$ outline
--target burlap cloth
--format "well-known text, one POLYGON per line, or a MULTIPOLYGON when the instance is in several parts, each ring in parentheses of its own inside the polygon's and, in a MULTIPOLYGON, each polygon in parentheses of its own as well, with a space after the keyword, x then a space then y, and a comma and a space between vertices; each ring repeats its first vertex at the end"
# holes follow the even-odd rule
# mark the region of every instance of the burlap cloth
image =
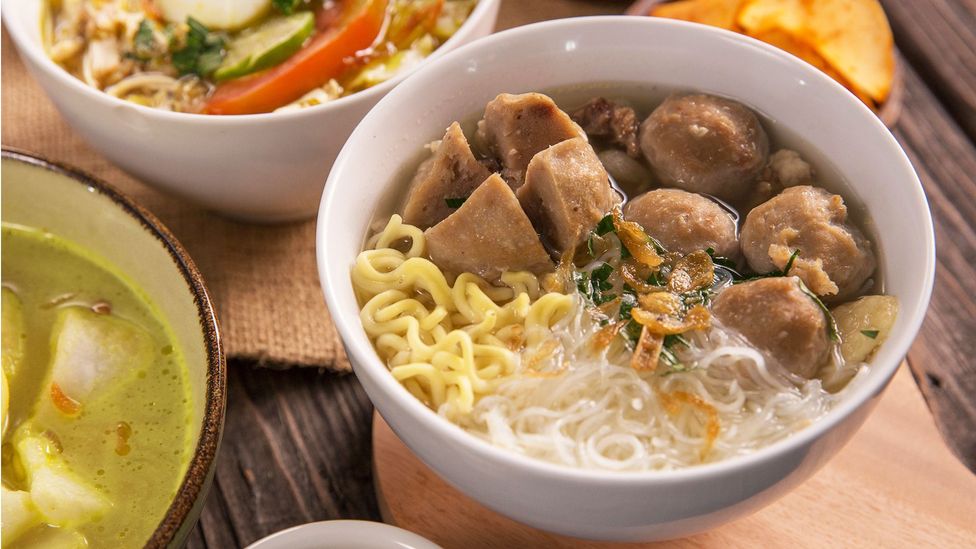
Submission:
MULTIPOLYGON (((38 85, 29 77, 11 41, 3 30, 0 84, 0 120, 2 143, 80 169, 120 189, 155 213, 183 243, 204 275, 217 311, 227 357, 275 367, 312 366, 347 372, 349 364, 324 303, 316 271, 314 221, 272 226, 247 224, 231 221, 158 191, 134 179, 89 147, 64 121, 38 85)), ((498 28, 506 28, 548 18, 623 11, 625 2, 564 0, 508 0, 502 5, 498 28)))

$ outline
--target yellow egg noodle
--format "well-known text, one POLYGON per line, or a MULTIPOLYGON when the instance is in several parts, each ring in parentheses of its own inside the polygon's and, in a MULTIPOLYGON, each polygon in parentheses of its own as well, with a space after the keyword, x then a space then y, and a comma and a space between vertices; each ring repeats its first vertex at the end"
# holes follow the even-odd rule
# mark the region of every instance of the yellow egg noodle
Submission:
POLYGON ((353 270, 352 279, 360 301, 365 303, 360 314, 363 326, 393 374, 408 390, 432 408, 438 409, 443 405, 460 414, 470 413, 477 399, 492 392, 502 380, 516 373, 521 359, 518 349, 539 347, 551 334, 550 327, 573 309, 574 298, 561 293, 542 293, 538 277, 526 272, 505 273, 500 280, 505 286, 493 286, 478 276, 468 273, 459 275, 452 286, 438 267, 426 258, 426 242, 421 229, 403 223, 399 215, 394 215, 384 229, 372 238, 366 250, 359 255, 353 270), (410 243, 405 252, 390 246, 398 243, 410 243))

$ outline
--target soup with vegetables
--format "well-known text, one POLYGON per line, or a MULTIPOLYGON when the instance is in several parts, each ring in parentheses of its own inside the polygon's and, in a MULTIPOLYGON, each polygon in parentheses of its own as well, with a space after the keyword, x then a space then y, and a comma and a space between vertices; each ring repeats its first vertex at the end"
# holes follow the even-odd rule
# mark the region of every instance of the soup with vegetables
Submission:
POLYGON ((371 87, 417 65, 458 30, 475 6, 477 0, 81 0, 50 0, 44 31, 51 58, 87 84, 119 98, 152 107, 182 112, 231 115, 260 113, 317 105, 371 87))
POLYGON ((144 545, 162 519, 176 492, 192 453, 190 395, 185 364, 169 330, 147 297, 110 266, 67 241, 42 231, 4 223, 2 231, 2 372, 3 376, 2 543, 4 547, 28 547, 43 544, 54 547, 135 547, 144 545))
POLYGON ((878 248, 862 216, 850 215, 842 181, 824 164, 815 169, 798 145, 744 103, 686 90, 666 97, 606 84, 584 97, 568 92, 559 104, 542 93, 502 94, 487 104, 476 125, 453 123, 416 170, 396 213, 379 218, 351 272, 364 327, 378 354, 405 389, 448 420, 495 445, 542 460, 575 467, 610 470, 666 470, 713 462, 752 452, 803 429, 825 415, 870 370, 869 359, 888 334, 897 314, 897 300, 879 293, 878 248))

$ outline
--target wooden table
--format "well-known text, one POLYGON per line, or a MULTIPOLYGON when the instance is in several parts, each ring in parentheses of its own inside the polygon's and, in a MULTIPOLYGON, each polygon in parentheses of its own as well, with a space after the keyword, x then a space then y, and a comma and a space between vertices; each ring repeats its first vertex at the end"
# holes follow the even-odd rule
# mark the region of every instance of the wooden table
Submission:
MULTIPOLYGON (((909 365, 947 444, 970 469, 976 471, 976 396, 976 345, 976 106, 976 0, 884 0, 904 60, 905 106, 895 133, 919 172, 933 210, 938 248, 938 267, 932 305, 922 332, 908 356, 909 365)), ((372 479, 370 430, 372 407, 355 378, 312 371, 268 371, 238 361, 229 367, 229 409, 215 482, 201 520, 188 542, 188 547, 240 547, 283 528, 311 521, 345 518, 380 520, 372 479)), ((505 28, 550 18, 578 15, 622 13, 628 2, 605 0, 505 0, 498 27, 505 28)))

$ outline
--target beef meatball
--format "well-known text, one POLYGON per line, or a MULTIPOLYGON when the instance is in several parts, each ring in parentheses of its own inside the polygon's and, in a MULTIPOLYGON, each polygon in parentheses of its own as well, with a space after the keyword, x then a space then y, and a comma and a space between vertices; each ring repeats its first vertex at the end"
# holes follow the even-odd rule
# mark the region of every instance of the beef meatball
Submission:
POLYGON ((724 326, 744 336, 751 344, 791 372, 808 379, 814 377, 822 364, 827 360, 831 349, 828 328, 828 321, 823 310, 800 286, 798 277, 773 277, 746 282, 727 288, 714 299, 712 313, 724 326))
POLYGON ((626 206, 624 212, 626 218, 639 224, 645 232, 660 241, 667 250, 686 254, 712 248, 718 256, 737 258, 739 249, 736 231, 736 223, 731 214, 716 202, 704 196, 676 189, 657 189, 642 194, 631 200, 626 206))
POLYGON ((816 187, 802 185, 789 188, 749 212, 742 229, 740 243, 742 252, 753 270, 762 273, 784 268, 795 251, 799 251, 789 273, 800 277, 807 286, 819 296, 829 296, 832 301, 841 301, 857 293, 874 271, 876 262, 870 241, 865 238, 860 230, 847 220, 847 210, 842 197, 816 187))
POLYGON ((663 185, 678 187, 688 191, 709 194, 731 202, 738 202, 747 198, 767 160, 769 145, 767 136, 754 112, 738 102, 710 95, 671 95, 640 126, 640 148, 663 185))

